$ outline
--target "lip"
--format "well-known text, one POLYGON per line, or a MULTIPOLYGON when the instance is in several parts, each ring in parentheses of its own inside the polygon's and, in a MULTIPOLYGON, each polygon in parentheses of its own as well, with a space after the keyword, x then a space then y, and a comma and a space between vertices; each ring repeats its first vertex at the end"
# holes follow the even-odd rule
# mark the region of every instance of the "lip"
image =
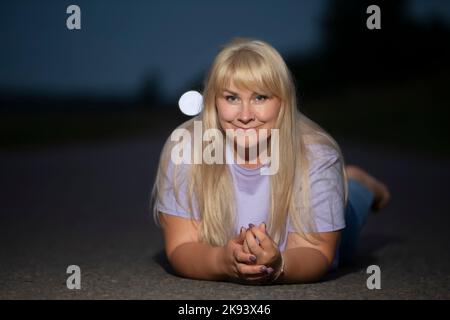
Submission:
POLYGON ((235 129, 236 130, 240 129, 246 131, 253 130, 251 129, 257 130, 259 127, 260 126, 247 128, 239 127, 235 126, 234 130, 235 129))

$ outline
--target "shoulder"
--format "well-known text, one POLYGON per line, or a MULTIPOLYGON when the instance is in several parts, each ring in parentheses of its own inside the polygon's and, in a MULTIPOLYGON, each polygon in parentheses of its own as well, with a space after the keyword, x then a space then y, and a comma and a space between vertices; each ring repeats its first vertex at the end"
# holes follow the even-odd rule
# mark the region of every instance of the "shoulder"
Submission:
POLYGON ((324 144, 310 144, 305 146, 307 155, 309 162, 309 173, 311 177, 331 167, 340 167, 343 162, 342 156, 340 151, 334 147, 324 144))
POLYGON ((317 232, 326 232, 339 230, 345 227, 344 211, 345 205, 345 180, 343 166, 343 160, 339 150, 329 145, 308 145, 310 162, 309 165, 310 204, 317 232))
POLYGON ((326 144, 305 144, 306 149, 308 153, 308 156, 314 158, 322 158, 339 157, 340 155, 339 151, 334 147, 326 144))
POLYGON ((299 113, 299 117, 297 123, 302 142, 305 148, 303 150, 307 153, 307 158, 313 170, 316 170, 322 166, 332 163, 339 162, 343 162, 343 157, 339 146, 335 139, 324 129, 315 122, 301 113, 299 113))

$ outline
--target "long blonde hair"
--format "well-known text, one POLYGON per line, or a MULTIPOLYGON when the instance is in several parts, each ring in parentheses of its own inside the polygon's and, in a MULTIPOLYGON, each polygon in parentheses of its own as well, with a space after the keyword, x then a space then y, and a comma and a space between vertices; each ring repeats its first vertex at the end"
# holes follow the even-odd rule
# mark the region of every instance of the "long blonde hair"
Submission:
MULTIPOLYGON (((262 41, 238 38, 225 45, 215 59, 204 84, 204 108, 198 116, 182 124, 179 128, 184 128, 192 133, 194 120, 202 121, 203 132, 209 129, 218 129, 223 132, 219 122, 216 106, 216 95, 228 87, 231 81, 236 87, 256 92, 265 92, 278 97, 282 103, 275 127, 279 130, 279 143, 280 165, 277 173, 271 176, 270 206, 270 215, 267 222, 268 232, 276 242, 280 244, 286 233, 287 218, 290 218, 293 226, 297 232, 309 241, 313 241, 306 233, 316 229, 311 214, 309 196, 309 163, 306 152, 306 144, 323 144, 334 148, 339 154, 344 165, 342 153, 336 141, 321 127, 301 113, 297 108, 296 92, 292 76, 280 54, 270 45, 262 41)), ((223 245, 235 235, 235 210, 232 178, 227 164, 202 164, 191 164, 184 178, 187 186, 188 210, 193 213, 193 199, 195 199, 200 217, 199 240, 215 246, 223 245)), ((153 192, 154 202, 161 200, 163 190, 173 142, 168 139, 162 152, 153 192)), ((179 195, 178 166, 174 165, 173 176, 173 189, 177 200, 180 204, 179 195)), ((158 222, 159 214, 155 203, 153 207, 155 217, 158 222)), ((347 183, 344 183, 345 202, 347 202, 347 183)), ((342 164, 343 180, 347 180, 346 173, 342 164)))

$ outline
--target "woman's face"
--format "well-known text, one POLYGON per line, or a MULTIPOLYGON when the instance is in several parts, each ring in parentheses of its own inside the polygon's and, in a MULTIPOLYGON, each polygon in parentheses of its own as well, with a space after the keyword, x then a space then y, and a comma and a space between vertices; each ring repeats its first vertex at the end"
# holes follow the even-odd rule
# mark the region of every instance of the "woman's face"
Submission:
MULTIPOLYGON (((244 129, 242 130, 254 129, 258 134, 260 129, 267 129, 267 137, 270 137, 270 130, 275 128, 277 119, 281 106, 281 102, 279 98, 275 96, 270 96, 261 92, 254 92, 243 89, 238 89, 232 82, 230 86, 221 92, 218 92, 216 99, 216 104, 220 123, 223 130, 231 129, 233 130, 244 129)), ((245 147, 247 148, 258 143, 258 137, 250 135, 245 140, 245 147)), ((238 144, 240 139, 235 139, 238 144)))

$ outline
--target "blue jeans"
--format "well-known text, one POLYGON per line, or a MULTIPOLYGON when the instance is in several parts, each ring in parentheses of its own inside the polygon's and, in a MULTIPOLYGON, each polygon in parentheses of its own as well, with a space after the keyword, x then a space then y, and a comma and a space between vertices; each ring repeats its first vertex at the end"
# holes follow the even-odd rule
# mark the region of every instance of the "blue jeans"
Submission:
POLYGON ((371 211, 371 207, 374 197, 373 192, 356 180, 349 178, 348 181, 348 201, 345 210, 345 216, 346 228, 343 230, 339 247, 337 254, 339 258, 334 260, 338 263, 341 264, 351 261, 355 256, 359 246, 360 234, 369 214, 371 211))

